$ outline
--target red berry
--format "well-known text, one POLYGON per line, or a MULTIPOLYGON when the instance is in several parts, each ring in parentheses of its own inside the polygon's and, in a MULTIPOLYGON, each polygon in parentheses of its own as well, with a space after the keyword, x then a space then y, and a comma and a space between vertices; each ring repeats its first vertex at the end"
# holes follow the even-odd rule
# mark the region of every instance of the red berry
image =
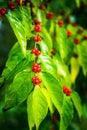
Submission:
POLYGON ((46 17, 48 18, 46 19, 52 19, 54 15, 54 13, 53 12, 49 12, 46 17))
POLYGON ((40 21, 39 20, 35 20, 35 24, 37 25, 38 23, 40 26, 40 21))
POLYGON ((37 32, 41 32, 42 30, 41 26, 39 25, 35 25, 34 30, 37 32))
POLYGON ((42 40, 43 39, 39 36, 35 36, 33 40, 35 41, 33 42, 38 42, 42 40))
POLYGON ((36 55, 37 57, 42 53, 37 49, 39 48, 33 48, 31 51, 31 53, 36 55))
POLYGON ((77 31, 77 33, 81 34, 83 31, 82 27, 81 29, 80 27, 77 31))
POLYGON ((36 73, 39 72, 41 72, 41 66, 39 64, 35 63, 32 65, 32 71, 36 73))
POLYGON ((53 48, 52 47, 51 54, 55 55, 56 54, 56 50, 53 48))
POLYGON ((45 10, 45 6, 44 5, 40 5, 39 8, 39 9, 44 10, 45 10))
POLYGON ((87 40, 87 35, 84 35, 83 38, 85 40, 87 40))
POLYGON ((77 26, 77 22, 73 22, 72 25, 73 26, 77 26))
POLYGON ((61 28, 64 24, 64 23, 61 19, 59 22, 58 20, 58 24, 61 28))
POLYGON ((40 85, 41 81, 42 82, 39 78, 40 77, 36 76, 32 78, 32 83, 33 81, 34 85, 40 85))
POLYGON ((68 96, 70 96, 72 92, 73 91, 66 86, 63 86, 63 92, 68 96))
POLYGON ((69 30, 68 29, 66 33, 69 38, 72 34, 73 33, 69 30))
POLYGON ((76 39, 75 37, 74 42, 76 45, 80 43, 80 41, 77 37, 76 39))
POLYGON ((0 10, 0 14, 3 15, 7 13, 7 9, 5 8, 1 8, 0 10))

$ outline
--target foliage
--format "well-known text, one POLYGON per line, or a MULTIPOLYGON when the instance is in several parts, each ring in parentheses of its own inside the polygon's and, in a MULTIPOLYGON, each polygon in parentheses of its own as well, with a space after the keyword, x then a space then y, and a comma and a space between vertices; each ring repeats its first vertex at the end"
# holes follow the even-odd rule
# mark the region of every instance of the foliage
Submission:
MULTIPOLYGON (((53 1, 48 3, 47 0, 43 1, 37 0, 38 1, 32 0, 27 2, 27 4, 23 6, 21 5, 23 1, 20 1, 19 5, 15 2, 16 9, 13 10, 10 8, 5 16, 10 24, 11 27, 17 39, 9 53, 6 63, 5 67, 2 72, 0 79, 0 88, 4 87, 5 103, 2 111, 6 111, 11 108, 20 105, 25 101, 27 102, 26 105, 27 108, 28 122, 30 130, 34 128, 39 129, 41 124, 43 120, 45 120, 49 113, 51 117, 54 113, 55 109, 57 109, 58 118, 58 128, 61 130, 66 130, 73 118, 74 114, 74 109, 75 107, 80 119, 82 115, 82 111, 81 100, 78 94, 73 86, 76 82, 76 79, 79 73, 81 68, 85 77, 87 74, 87 63, 86 59, 87 55, 87 46, 86 42, 87 38, 87 33, 86 35, 87 30, 82 28, 79 24, 75 25, 76 21, 73 21, 71 17, 67 19, 70 14, 72 10, 70 10, 65 1, 64 3, 59 0, 59 2, 56 0, 53 5, 53 1), (72 92, 68 95, 63 88, 65 85, 72 92), (59 16, 57 10, 64 7, 64 11, 68 10, 65 15, 60 9, 59 16), (32 70, 32 66, 35 63, 39 64, 39 72, 38 70, 38 66, 32 70), (49 15, 49 19, 46 15, 51 12, 52 15, 53 10, 53 16, 49 15), (40 36, 41 39, 35 39, 34 40, 35 36, 40 36), (36 52, 31 49, 37 48, 39 50, 36 52), (39 77, 38 81, 35 79, 33 82, 34 77, 39 77), (39 25, 36 24, 36 20, 39 20, 39 25), (38 28, 35 27, 38 26, 38 28)), ((80 0, 76 0, 77 6, 80 7, 80 0)), ((74 9, 74 6, 71 8, 74 9)))

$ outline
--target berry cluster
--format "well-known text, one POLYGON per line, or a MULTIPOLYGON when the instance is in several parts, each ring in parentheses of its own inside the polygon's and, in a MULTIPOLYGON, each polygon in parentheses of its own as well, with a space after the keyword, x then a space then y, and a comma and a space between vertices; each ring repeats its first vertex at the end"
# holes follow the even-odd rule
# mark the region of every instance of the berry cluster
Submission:
POLYGON ((53 12, 49 12, 46 17, 48 19, 52 19, 54 15, 54 13, 53 12))
POLYGON ((71 89, 70 90, 67 86, 63 86, 63 92, 68 96, 70 96, 72 92, 71 89))
POLYGON ((38 47, 37 49, 36 47, 32 49, 31 52, 31 53, 36 55, 37 58, 41 53, 38 49, 38 47))
POLYGON ((34 83, 34 87, 36 85, 40 85, 41 81, 38 76, 36 76, 32 78, 32 82, 34 83))
MULTIPOLYGON (((35 75, 32 79, 32 81, 35 87, 35 85, 40 85, 41 81, 39 78, 36 74, 40 72, 41 72, 41 68, 40 64, 39 64, 35 62, 32 66, 32 70, 35 74, 35 75)), ((41 53, 39 49, 38 51, 37 44, 37 42, 41 42, 42 40, 42 38, 38 35, 36 35, 33 39, 33 40, 35 43, 36 41, 35 46, 31 51, 31 53, 35 55, 36 57, 37 59, 38 57, 41 53)), ((42 30, 41 26, 40 25, 40 21, 39 20, 35 20, 35 22, 34 31, 39 32, 43 31, 42 30)))
POLYGON ((83 38, 85 40, 87 40, 87 35, 84 35, 83 38))
POLYGON ((24 6, 28 4, 29 2, 29 0, 25 0, 21 2, 23 3, 20 3, 20 0, 15 0, 16 3, 20 6, 20 5, 24 6))
POLYGON ((35 63, 32 65, 32 70, 34 73, 41 72, 41 66, 39 64, 35 63))
POLYGON ((40 21, 36 19, 35 21, 35 25, 40 25, 40 21))
POLYGON ((7 13, 7 9, 5 8, 0 8, 0 18, 7 13))
POLYGON ((37 32, 41 32, 42 30, 41 26, 38 24, 36 26, 35 24, 34 30, 37 32))
POLYGON ((43 40, 42 39, 41 37, 37 35, 38 36, 36 36, 33 38, 34 42, 38 42, 43 40))
POLYGON ((8 1, 8 5, 11 10, 14 10, 16 7, 14 3, 15 2, 12 2, 8 1))
POLYGON ((80 41, 77 37, 76 39, 75 37, 74 42, 76 45, 80 43, 80 41))
POLYGON ((66 35, 67 33, 67 37, 71 37, 72 36, 72 32, 69 30, 67 30, 66 35))
POLYGON ((59 28, 60 26, 61 28, 64 24, 63 20, 62 20, 58 21, 59 28))

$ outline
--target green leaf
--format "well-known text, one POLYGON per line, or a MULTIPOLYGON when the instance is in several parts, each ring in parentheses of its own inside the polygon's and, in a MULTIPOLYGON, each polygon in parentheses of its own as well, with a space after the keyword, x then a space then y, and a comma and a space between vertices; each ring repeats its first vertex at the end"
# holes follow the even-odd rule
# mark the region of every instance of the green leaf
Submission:
POLYGON ((4 69, 2 73, 2 77, 6 78, 5 79, 5 81, 12 80, 15 75, 19 72, 26 68, 28 65, 28 70, 31 66, 31 63, 30 62, 34 61, 34 55, 32 55, 30 51, 27 51, 27 55, 26 58, 23 58, 21 55, 21 53, 20 53, 13 51, 13 54, 12 51, 8 59, 6 64, 6 68, 4 69), (17 53, 20 54, 20 57, 19 56, 18 54, 17 56, 17 53))
POLYGON ((69 38, 67 38, 66 32, 65 28, 61 28, 57 26, 59 25, 56 25, 56 35, 57 33, 56 38, 57 42, 57 46, 59 46, 59 51, 62 59, 64 59, 66 63, 68 63, 72 55, 73 51, 73 46, 74 48, 73 44, 69 38))
POLYGON ((48 105, 46 99, 41 90, 39 86, 36 86, 34 90, 33 97, 33 106, 34 118, 37 130, 38 130, 38 128, 40 124, 46 116, 48 111, 48 105))
POLYGON ((41 0, 36 0, 38 1, 35 0, 30 1, 36 6, 39 6, 41 2, 41 0))
POLYGON ((39 45, 40 47, 42 55, 43 54, 49 54, 49 50, 46 44, 46 42, 45 44, 42 40, 42 43, 41 41, 39 45))
POLYGON ((53 114, 54 110, 53 109, 53 105, 49 94, 47 90, 48 89, 42 88, 41 90, 44 95, 46 98, 48 105, 48 106, 50 110, 51 114, 53 114))
POLYGON ((5 96, 5 103, 4 110, 6 110, 20 104, 24 101, 25 101, 28 96, 28 95, 31 91, 33 87, 31 86, 33 86, 31 78, 32 78, 32 73, 28 71, 30 70, 25 70, 23 71, 18 73, 15 77, 12 84, 10 85, 7 92, 5 96))
POLYGON ((61 117, 60 124, 60 130, 66 130, 71 121, 73 117, 73 105, 71 100, 70 97, 69 97, 65 95, 64 97, 62 109, 62 112, 60 116, 61 117))
POLYGON ((35 123, 34 119, 33 110, 33 92, 31 92, 28 97, 27 102, 27 110, 28 118, 28 122, 30 130, 32 130, 32 128, 33 128, 35 123))
POLYGON ((80 7, 80 0, 75 0, 75 1, 77 5, 77 7, 80 7))
POLYGON ((36 129, 38 130, 40 123, 43 121, 47 114, 48 110, 48 105, 45 97, 41 90, 42 89, 38 86, 35 86, 33 93, 32 92, 31 96, 29 95, 27 104, 28 106, 27 110, 28 112, 29 126, 31 130, 35 123, 36 126, 36 129))
POLYGON ((33 35, 31 33, 32 29, 32 25, 31 14, 29 6, 21 6, 20 8, 22 19, 22 23, 23 23, 26 34, 26 36, 28 39, 33 35))
POLYGON ((43 27, 41 34, 42 37, 47 46, 48 46, 49 50, 50 51, 51 51, 53 44, 52 46, 52 41, 51 37, 45 28, 43 27))
POLYGON ((53 64, 52 60, 49 56, 45 55, 42 55, 42 53, 39 57, 39 61, 41 62, 42 70, 42 71, 49 72, 55 77, 57 78, 57 75, 56 68, 55 64, 53 64))
POLYGON ((82 67, 84 75, 86 75, 87 73, 87 42, 85 41, 81 42, 77 47, 79 56, 79 60, 80 64, 82 67))
POLYGON ((80 119, 82 115, 82 111, 81 100, 79 94, 77 92, 73 91, 71 97, 72 100, 77 111, 79 117, 80 119))
POLYGON ((61 85, 65 85, 66 83, 67 86, 71 86, 71 76, 69 72, 68 68, 64 62, 61 58, 59 54, 60 53, 55 53, 57 54, 53 56, 53 60, 52 58, 54 64, 55 64, 57 68, 56 72, 57 71, 59 78, 59 82, 60 80, 60 79, 62 76, 64 80, 63 80, 61 85))
POLYGON ((24 27, 22 23, 21 17, 19 12, 16 10, 17 11, 12 11, 7 15, 6 15, 11 26, 16 36, 21 47, 22 51, 24 55, 25 57, 26 55, 26 48, 27 44, 26 39, 26 35, 24 27), (19 14, 19 15, 18 16, 18 14, 19 14))
POLYGON ((39 74, 41 78, 43 83, 47 90, 53 103, 59 112, 60 114, 61 112, 61 108, 63 104, 63 95, 62 88, 61 88, 59 83, 57 79, 53 77, 50 73, 44 72, 43 72, 39 74))
POLYGON ((80 66, 78 58, 74 58, 72 57, 70 62, 71 64, 71 75, 72 83, 75 83, 75 81, 78 75, 80 70, 80 66))

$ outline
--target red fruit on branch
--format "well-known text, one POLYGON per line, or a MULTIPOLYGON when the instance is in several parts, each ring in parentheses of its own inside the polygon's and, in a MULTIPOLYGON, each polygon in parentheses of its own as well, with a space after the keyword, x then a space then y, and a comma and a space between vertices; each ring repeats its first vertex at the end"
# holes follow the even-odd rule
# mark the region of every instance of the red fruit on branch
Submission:
POLYGON ((61 28, 64 24, 63 20, 59 20, 61 21, 58 21, 58 24, 61 28))
POLYGON ((74 44, 76 44, 76 45, 80 43, 80 40, 77 38, 74 39, 74 44))
POLYGON ((72 32, 69 30, 66 31, 67 37, 68 37, 72 36, 72 32))
POLYGON ((73 26, 77 26, 77 22, 73 22, 72 25, 73 26))
POLYGON ((5 15, 7 13, 7 9, 5 8, 0 8, 0 13, 1 15, 5 15))
POLYGON ((42 30, 41 26, 39 25, 35 25, 34 30, 37 32, 41 32, 42 30))
POLYGON ((87 40, 87 35, 84 35, 83 38, 85 40, 87 40))
POLYGON ((72 92, 73 91, 66 86, 63 86, 63 92, 68 96, 70 96, 72 92))
POLYGON ((52 19, 54 15, 54 13, 53 12, 49 12, 46 16, 47 19, 52 19))
POLYGON ((34 85, 40 85, 42 81, 41 82, 41 78, 40 80, 38 76, 36 76, 32 78, 32 83, 33 81, 34 85))
POLYGON ((36 25, 40 25, 40 21, 39 20, 35 20, 35 23, 36 25))
POLYGON ((40 5, 39 8, 39 9, 44 10, 45 10, 45 6, 44 5, 40 5))
POLYGON ((80 27, 77 31, 78 34, 84 33, 82 32, 85 31, 81 28, 80 27))
POLYGON ((56 54, 56 50, 53 48, 52 47, 51 54, 55 55, 56 54))
POLYGON ((39 72, 41 72, 41 66, 39 64, 35 63, 32 65, 32 71, 36 73, 39 72))
POLYGON ((37 49, 36 47, 32 49, 31 52, 33 54, 34 54, 38 57, 41 53, 38 49, 38 47, 37 49))
POLYGON ((42 39, 40 36, 36 36, 33 38, 34 42, 38 42, 43 40, 42 39))
POLYGON ((11 10, 14 10, 16 7, 14 3, 15 2, 12 2, 8 1, 8 5, 11 10))

